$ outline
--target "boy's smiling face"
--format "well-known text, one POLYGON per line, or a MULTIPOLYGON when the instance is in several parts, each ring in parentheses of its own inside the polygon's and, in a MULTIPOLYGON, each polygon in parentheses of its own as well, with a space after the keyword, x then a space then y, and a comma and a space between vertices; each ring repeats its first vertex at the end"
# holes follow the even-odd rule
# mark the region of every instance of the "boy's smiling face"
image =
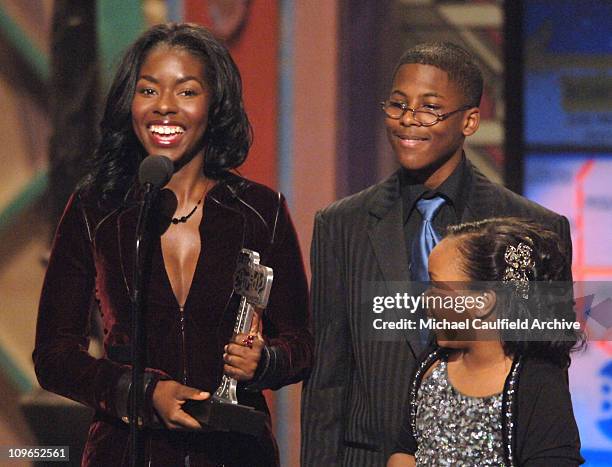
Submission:
MULTIPOLYGON (((464 137, 472 134, 477 130, 479 122, 479 112, 476 107, 464 111, 458 112, 431 126, 423 126, 413 118, 412 112, 408 111, 399 119, 385 118, 386 129, 389 141, 400 165, 414 174, 423 178, 425 184, 435 188, 450 175, 461 159, 464 137)), ((397 71, 394 78, 389 101, 405 103, 409 107, 415 109, 423 107, 438 114, 443 114, 454 111, 466 104, 466 99, 453 82, 449 78, 446 72, 434 66, 418 64, 403 64, 397 71)))

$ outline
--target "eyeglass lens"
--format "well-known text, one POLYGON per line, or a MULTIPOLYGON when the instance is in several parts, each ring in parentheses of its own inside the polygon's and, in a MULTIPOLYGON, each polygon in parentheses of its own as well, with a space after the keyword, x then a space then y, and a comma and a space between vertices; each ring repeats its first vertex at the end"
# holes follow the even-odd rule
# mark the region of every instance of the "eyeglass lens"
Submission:
POLYGON ((422 108, 414 109, 414 110, 399 102, 389 101, 385 101, 383 104, 383 109, 390 118, 397 119, 401 118, 406 112, 411 112, 414 119, 419 123, 428 124, 435 123, 438 119, 438 115, 428 110, 422 108))

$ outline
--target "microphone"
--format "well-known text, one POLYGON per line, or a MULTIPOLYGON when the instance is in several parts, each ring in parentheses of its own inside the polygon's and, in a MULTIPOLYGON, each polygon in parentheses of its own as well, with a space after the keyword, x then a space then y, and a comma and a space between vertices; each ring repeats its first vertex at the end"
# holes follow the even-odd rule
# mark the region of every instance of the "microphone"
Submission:
POLYGON ((141 184, 145 186, 150 185, 148 188, 156 190, 156 189, 160 189, 168 183, 174 171, 174 166, 172 161, 168 157, 159 155, 149 155, 140 163, 138 177, 141 184))
POLYGON ((144 396, 143 391, 133 389, 143 387, 146 356, 145 319, 143 305, 143 276, 145 265, 144 256, 151 251, 144 243, 151 246, 146 234, 146 226, 149 212, 153 198, 157 195, 157 191, 167 184, 172 176, 174 169, 172 161, 168 157, 157 155, 149 155, 140 164, 138 173, 139 181, 144 187, 144 198, 140 205, 137 222, 134 255, 134 264, 131 297, 132 304, 131 323, 131 359, 132 363, 130 400, 129 409, 130 433, 130 444, 132 453, 131 466, 141 465, 142 455, 141 445, 142 437, 138 428, 138 423, 144 402, 144 396))

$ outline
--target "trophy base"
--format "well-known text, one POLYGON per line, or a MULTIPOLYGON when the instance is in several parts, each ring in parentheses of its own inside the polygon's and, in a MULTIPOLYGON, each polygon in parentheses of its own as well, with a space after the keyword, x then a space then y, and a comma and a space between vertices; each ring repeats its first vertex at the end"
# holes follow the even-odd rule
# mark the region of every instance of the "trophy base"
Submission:
POLYGON ((212 398, 202 401, 190 400, 183 404, 182 409, 194 418, 205 427, 213 431, 230 431, 250 435, 257 437, 262 433, 267 416, 266 414, 248 406, 226 402, 213 396, 212 398))

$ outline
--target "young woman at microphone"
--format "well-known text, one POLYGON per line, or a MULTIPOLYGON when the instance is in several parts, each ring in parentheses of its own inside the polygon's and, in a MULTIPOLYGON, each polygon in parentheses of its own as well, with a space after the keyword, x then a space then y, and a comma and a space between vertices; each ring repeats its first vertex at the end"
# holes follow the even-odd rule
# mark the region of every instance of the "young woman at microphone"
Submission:
POLYGON ((130 318, 136 223, 143 190, 137 180, 139 165, 149 155, 166 156, 171 162, 170 180, 156 198, 149 226, 150 252, 143 273, 146 356, 143 423, 145 458, 147 466, 278 465, 278 451, 268 423, 261 437, 209 431, 181 409, 186 400, 205 400, 218 387, 223 373, 239 380, 238 402, 268 412, 262 389, 276 389, 303 379, 311 364, 312 340, 308 327, 307 285, 297 238, 282 195, 237 175, 235 169, 245 161, 251 142, 251 128, 243 106, 240 75, 226 48, 202 27, 186 24, 157 25, 141 36, 124 55, 109 92, 101 125, 101 141, 91 163, 91 170, 71 198, 58 227, 40 301, 34 357, 36 374, 42 387, 95 408, 82 466, 121 466, 129 463, 129 427, 126 422, 131 379, 130 348, 130 318), (274 269, 274 280, 267 308, 253 333, 232 338, 238 298, 233 292, 233 273, 242 247, 259 252, 261 263, 274 269), (96 359, 87 352, 90 297, 95 297, 103 323, 105 355, 96 359))

